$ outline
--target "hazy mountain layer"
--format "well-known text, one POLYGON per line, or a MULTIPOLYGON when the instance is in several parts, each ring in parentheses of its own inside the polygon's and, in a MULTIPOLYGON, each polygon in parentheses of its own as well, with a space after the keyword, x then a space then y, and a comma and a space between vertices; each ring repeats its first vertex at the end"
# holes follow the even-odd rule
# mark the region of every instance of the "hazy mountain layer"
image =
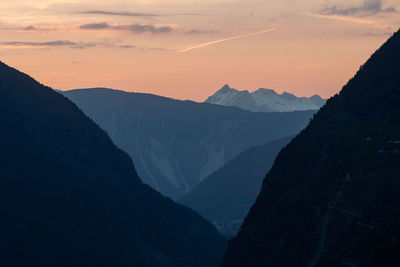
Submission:
POLYGON ((304 128, 314 113, 310 111, 287 113, 256 113, 242 110, 237 108, 187 101, 180 101, 153 95, 120 91, 101 88, 68 91, 63 93, 80 107, 86 114, 107 131, 115 144, 126 151, 132 157, 139 175, 145 183, 166 195, 176 199, 188 193, 206 177, 247 148, 297 133, 304 128))

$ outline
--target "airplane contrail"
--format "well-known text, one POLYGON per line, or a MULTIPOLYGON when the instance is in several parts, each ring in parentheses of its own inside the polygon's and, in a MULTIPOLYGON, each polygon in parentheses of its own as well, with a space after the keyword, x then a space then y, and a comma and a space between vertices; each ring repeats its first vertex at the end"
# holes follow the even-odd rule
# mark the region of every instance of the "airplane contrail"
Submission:
POLYGON ((220 43, 232 40, 240 39, 253 36, 258 35, 276 30, 275 28, 271 28, 265 30, 253 33, 236 36, 226 38, 213 41, 186 48, 177 52, 182 53, 187 52, 192 50, 220 43))

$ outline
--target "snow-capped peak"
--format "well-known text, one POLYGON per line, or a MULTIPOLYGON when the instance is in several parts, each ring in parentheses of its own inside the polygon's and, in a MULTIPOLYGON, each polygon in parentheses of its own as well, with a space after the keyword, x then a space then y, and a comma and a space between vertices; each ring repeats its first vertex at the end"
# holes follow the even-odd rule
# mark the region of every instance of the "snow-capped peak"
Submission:
POLYGON ((317 110, 327 101, 323 99, 318 95, 314 95, 310 98, 304 97, 299 97, 287 92, 280 94, 271 89, 260 88, 252 93, 246 90, 242 91, 232 88, 227 84, 206 100, 207 103, 217 104, 227 106, 235 106, 247 110, 258 112, 282 112, 308 110, 317 110))

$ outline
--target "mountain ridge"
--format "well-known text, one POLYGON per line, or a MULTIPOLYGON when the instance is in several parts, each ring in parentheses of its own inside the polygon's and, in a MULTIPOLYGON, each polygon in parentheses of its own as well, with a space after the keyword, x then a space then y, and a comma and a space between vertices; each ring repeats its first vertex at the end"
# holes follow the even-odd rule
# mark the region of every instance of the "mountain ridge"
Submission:
POLYGON ((225 241, 211 224, 192 211, 159 194, 140 181, 132 161, 128 155, 114 145, 109 136, 68 99, 50 88, 39 83, 29 76, 0 62, 0 123, 4 126, 0 132, 0 207, 2 213, 0 246, 2 253, 2 264, 6 266, 201 266, 218 265, 225 247, 225 241))
POLYGON ((116 145, 128 152, 135 163, 136 168, 143 181, 167 196, 178 199, 199 184, 203 179, 244 150, 252 146, 262 144, 286 136, 296 134, 304 127, 315 111, 303 111, 283 113, 257 113, 248 111, 235 107, 228 107, 206 103, 176 100, 142 93, 133 93, 104 89, 83 89, 61 92, 76 104, 101 127, 107 131, 116 145))
POLYGON ((224 86, 206 100, 205 103, 209 103, 227 106, 233 106, 255 112, 286 112, 295 111, 314 110, 318 110, 326 101, 316 94, 308 98, 306 97, 298 97, 290 93, 286 92, 279 94, 271 89, 260 88, 254 92, 250 92, 247 90, 240 91, 230 87, 227 83, 224 86))

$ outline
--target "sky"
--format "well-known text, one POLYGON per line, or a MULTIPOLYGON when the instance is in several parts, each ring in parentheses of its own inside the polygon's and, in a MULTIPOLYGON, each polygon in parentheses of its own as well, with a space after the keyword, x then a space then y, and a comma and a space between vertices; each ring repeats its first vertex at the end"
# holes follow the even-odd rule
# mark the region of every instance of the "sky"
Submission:
POLYGON ((226 83, 237 89, 253 91, 259 88, 273 89, 280 93, 285 91, 300 96, 320 95, 327 98, 338 92, 375 50, 400 27, 400 0, 174 0, 12 0, 0 0, 0 60, 30 75, 42 83, 60 90, 95 87, 106 87, 130 91, 151 93, 174 98, 203 101, 226 83))

